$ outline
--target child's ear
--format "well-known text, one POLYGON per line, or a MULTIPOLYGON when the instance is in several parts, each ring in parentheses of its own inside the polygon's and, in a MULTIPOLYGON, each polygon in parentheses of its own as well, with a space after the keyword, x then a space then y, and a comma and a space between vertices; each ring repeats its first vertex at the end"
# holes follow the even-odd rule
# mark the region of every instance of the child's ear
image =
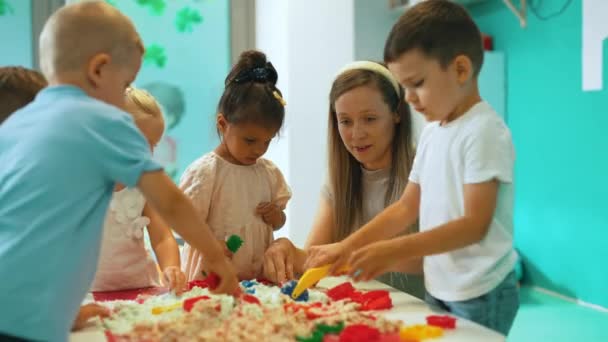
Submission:
POLYGON ((457 78, 458 83, 461 85, 468 81, 472 77, 473 73, 473 66, 470 58, 464 55, 458 55, 454 60, 453 64, 456 72, 457 78))
POLYGON ((87 75, 87 79, 91 82, 94 87, 100 84, 109 65, 111 61, 111 57, 105 53, 100 53, 93 56, 88 62, 86 71, 87 75))
POLYGON ((222 113, 218 113, 217 115, 216 122, 218 129, 222 134, 224 133, 227 125, 227 122, 225 118, 222 113))

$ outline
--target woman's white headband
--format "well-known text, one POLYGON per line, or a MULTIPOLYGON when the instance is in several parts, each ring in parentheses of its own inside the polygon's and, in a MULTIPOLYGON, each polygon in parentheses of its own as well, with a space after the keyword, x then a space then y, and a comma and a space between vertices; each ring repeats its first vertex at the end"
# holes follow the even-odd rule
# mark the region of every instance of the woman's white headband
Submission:
POLYGON ((400 87, 397 81, 388 69, 382 65, 378 63, 369 61, 355 61, 344 66, 338 73, 337 77, 348 71, 353 70, 367 70, 378 73, 387 79, 393 86, 399 97, 400 95, 400 87))

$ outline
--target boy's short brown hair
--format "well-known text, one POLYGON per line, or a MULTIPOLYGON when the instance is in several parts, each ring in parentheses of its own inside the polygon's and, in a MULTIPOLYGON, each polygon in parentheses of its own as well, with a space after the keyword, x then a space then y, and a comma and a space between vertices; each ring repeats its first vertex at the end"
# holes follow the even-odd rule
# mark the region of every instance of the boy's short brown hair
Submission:
POLYGON ((12 66, 8 67, 0 67, 0 124, 14 112, 32 101, 40 90, 47 86, 47 82, 44 77, 40 72, 33 70, 17 66, 12 66))
POLYGON ((386 41, 384 52, 385 63, 395 62, 404 53, 417 49, 428 57, 438 60, 441 66, 445 67, 459 55, 466 55, 472 61, 475 77, 479 74, 483 61, 483 52, 481 32, 471 17, 463 6, 447 0, 426 0, 410 8, 401 16, 393 27, 386 41))

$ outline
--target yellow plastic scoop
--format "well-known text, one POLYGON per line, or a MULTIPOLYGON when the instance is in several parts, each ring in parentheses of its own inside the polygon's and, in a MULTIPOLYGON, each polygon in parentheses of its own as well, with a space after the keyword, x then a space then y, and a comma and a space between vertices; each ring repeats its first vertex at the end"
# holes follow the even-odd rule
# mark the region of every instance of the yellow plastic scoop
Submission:
POLYGON ((182 307, 182 303, 180 302, 174 304, 166 306, 153 307, 152 310, 151 309, 153 315, 158 315, 163 313, 172 311, 181 307, 182 307))
MULTIPOLYGON (((306 270, 299 280, 291 295, 292 298, 295 299, 299 297, 303 292, 314 285, 323 278, 327 276, 332 265, 331 263, 327 265, 323 266, 306 270)), ((345 266, 340 269, 340 272, 347 272, 351 267, 345 266)))

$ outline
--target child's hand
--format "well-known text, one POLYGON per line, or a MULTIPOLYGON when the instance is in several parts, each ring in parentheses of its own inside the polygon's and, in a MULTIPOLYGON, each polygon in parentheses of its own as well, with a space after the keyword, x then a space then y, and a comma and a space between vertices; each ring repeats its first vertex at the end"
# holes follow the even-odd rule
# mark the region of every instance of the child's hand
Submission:
POLYGON ((334 275, 338 275, 337 272, 345 266, 347 265, 347 261, 351 254, 351 249, 344 240, 341 242, 310 247, 308 250, 308 255, 304 267, 304 269, 323 266, 329 264, 333 264, 330 270, 330 274, 334 275))
POLYGON ((81 306, 76 318, 73 324, 72 329, 73 331, 81 329, 85 327, 88 320, 96 316, 98 316, 102 318, 110 316, 110 310, 105 307, 95 303, 90 303, 83 306, 81 306))
POLYGON ((234 267, 230 261, 225 256, 221 255, 216 258, 212 259, 207 259, 207 262, 205 264, 206 272, 209 274, 214 273, 220 278, 220 282, 217 288, 211 291, 214 293, 226 294, 231 295, 235 293, 239 288, 239 284, 234 267))
POLYGON ((364 247, 352 253, 352 255, 349 260, 350 267, 349 275, 356 281, 367 281, 375 278, 382 274, 398 269, 399 264, 406 262, 408 258, 404 251, 400 249, 399 240, 387 240, 374 243, 364 247))
POLYGON ((165 284, 169 286, 169 289, 174 291, 178 295, 182 293, 186 290, 186 276, 178 267, 174 266, 167 266, 163 271, 164 280, 165 284))
POLYGON ((224 254, 227 258, 232 259, 233 255, 233 254, 229 249, 226 243, 226 240, 217 239, 220 245, 221 246, 222 246, 224 254))
POLYGON ((261 202, 256 208, 256 213, 261 216, 264 222, 270 225, 275 229, 279 228, 283 226, 285 222, 285 217, 283 211, 280 207, 275 204, 271 202, 261 202))

